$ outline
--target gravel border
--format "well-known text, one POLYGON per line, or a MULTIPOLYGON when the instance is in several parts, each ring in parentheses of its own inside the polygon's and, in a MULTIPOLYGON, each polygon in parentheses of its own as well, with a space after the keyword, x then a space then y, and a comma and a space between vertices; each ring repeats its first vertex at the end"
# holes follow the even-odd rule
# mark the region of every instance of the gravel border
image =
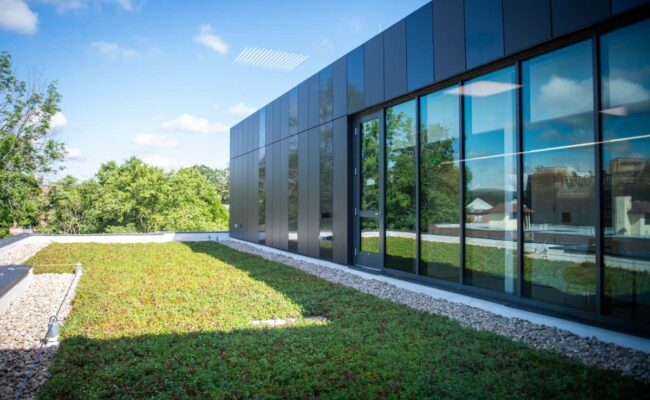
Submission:
POLYGON ((445 316, 457 321, 462 325, 473 329, 490 331, 528 345, 536 349, 556 352, 586 364, 617 371, 643 381, 650 382, 650 354, 601 341, 594 337, 582 337, 563 329, 537 324, 518 318, 509 318, 467 305, 456 303, 403 289, 389 283, 370 278, 364 278, 355 274, 299 260, 289 256, 268 251, 237 241, 228 239, 219 242, 233 249, 262 257, 268 260, 282 263, 332 282, 344 285, 375 296, 433 314, 445 316))
POLYGON ((31 375, 22 394, 21 399, 33 399, 49 377, 48 367, 53 356, 58 349, 58 344, 50 345, 41 347, 41 341, 47 332, 49 318, 57 312, 59 305, 64 302, 58 316, 61 321, 66 318, 70 311, 75 292, 76 285, 80 279, 73 274, 38 274, 33 277, 33 282, 9 308, 0 314, 0 399, 14 399, 17 389, 31 370, 31 375), (65 297, 71 283, 70 293, 65 297), (34 360, 39 362, 32 366, 34 360))
POLYGON ((24 262, 39 251, 49 245, 49 242, 42 241, 33 243, 17 241, 12 243, 4 248, 0 248, 0 265, 16 265, 24 262))

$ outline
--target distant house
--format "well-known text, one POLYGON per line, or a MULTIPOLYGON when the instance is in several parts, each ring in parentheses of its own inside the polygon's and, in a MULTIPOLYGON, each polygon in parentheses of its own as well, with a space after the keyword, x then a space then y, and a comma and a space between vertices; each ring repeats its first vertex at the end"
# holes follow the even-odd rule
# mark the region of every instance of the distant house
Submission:
POLYGON ((650 236, 650 201, 642 201, 638 200, 632 201, 631 196, 616 196, 614 204, 614 227, 617 234, 628 236, 650 236))
MULTIPOLYGON (((497 230, 516 230, 517 228, 518 209, 516 200, 506 203, 501 203, 495 206, 490 210, 489 217, 489 228, 497 230)), ((530 222, 531 210, 524 205, 524 226, 529 226, 530 222)))
POLYGON ((467 209, 467 215, 469 218, 470 222, 486 223, 489 222, 490 215, 489 212, 493 207, 488 202, 478 197, 468 204, 467 209))

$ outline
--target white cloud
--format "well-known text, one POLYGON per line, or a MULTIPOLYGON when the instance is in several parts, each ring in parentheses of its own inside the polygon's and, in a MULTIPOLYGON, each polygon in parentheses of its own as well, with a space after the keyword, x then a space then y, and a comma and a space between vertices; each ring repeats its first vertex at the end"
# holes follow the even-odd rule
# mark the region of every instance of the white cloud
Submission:
POLYGON ((67 124, 67 119, 63 113, 61 112, 57 112, 52 118, 50 122, 50 129, 52 130, 56 130, 64 128, 67 124))
POLYGON ((644 101, 650 98, 650 92, 638 83, 632 82, 624 78, 616 78, 609 80, 605 80, 604 84, 605 92, 609 92, 609 103, 611 107, 644 101))
POLYGON ((70 160, 78 160, 83 158, 83 154, 79 148, 67 148, 66 151, 66 158, 70 160))
POLYGON ((219 36, 213 33, 212 26, 208 24, 204 24, 199 27, 199 33, 194 37, 194 41, 195 41, 213 50, 221 55, 225 55, 228 53, 229 45, 219 36))
POLYGON ((35 0, 41 3, 54 6, 59 13, 65 13, 71 11, 84 10, 92 6, 95 7, 100 7, 105 4, 113 5, 127 11, 135 11, 138 7, 134 4, 132 0, 35 0))
POLYGON ((38 15, 31 11, 26 3, 22 0, 0 0, 0 29, 25 34, 31 34, 36 33, 38 21, 38 15))
POLYGON ((96 50, 100 54, 110 59, 119 59, 117 58, 126 59, 133 58, 139 56, 139 52, 135 50, 128 48, 122 47, 116 43, 109 42, 103 41, 95 41, 90 44, 90 47, 96 50))
POLYGON ((253 107, 249 106, 242 102, 229 106, 228 111, 230 113, 243 116, 247 116, 253 113, 256 109, 253 107))
POLYGON ((532 121, 536 121, 562 117, 591 111, 593 108, 593 84, 591 78, 578 81, 556 75, 552 75, 548 82, 542 85, 540 89, 539 104, 533 106, 531 112, 531 117, 532 121))
POLYGON ((207 119, 194 116, 185 113, 174 119, 162 122, 160 126, 162 129, 169 130, 175 130, 199 133, 229 133, 229 128, 226 124, 215 122, 217 123, 210 123, 207 119))
POLYGON ((143 146, 160 147, 176 147, 180 144, 179 140, 162 135, 156 134, 146 133, 141 134, 137 134, 134 138, 134 142, 139 145, 143 146))
POLYGON ((144 162, 153 166, 168 170, 171 169, 184 167, 189 166, 189 163, 183 160, 173 160, 167 157, 160 155, 152 155, 143 159, 144 162))

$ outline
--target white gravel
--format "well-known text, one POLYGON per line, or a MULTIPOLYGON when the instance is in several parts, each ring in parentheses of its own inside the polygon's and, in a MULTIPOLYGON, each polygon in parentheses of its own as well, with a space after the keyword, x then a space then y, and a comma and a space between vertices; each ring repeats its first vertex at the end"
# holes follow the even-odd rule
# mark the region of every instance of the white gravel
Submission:
POLYGON ((24 240, 0 249, 0 265, 21 264, 33 255, 49 244, 50 243, 44 241, 32 243, 31 243, 24 240))
MULTIPOLYGON (((33 282, 21 296, 6 310, 0 314, 0 399, 13 399, 17 389, 30 369, 32 361, 40 356, 40 361, 32 370, 32 375, 20 399, 28 399, 33 398, 35 394, 42 386, 48 377, 48 365, 58 346, 41 347, 41 342, 47 331, 49 318, 54 315, 65 296, 69 286, 74 278, 75 274, 39 274, 34 276, 33 282)), ((70 310, 77 279, 74 284, 63 305, 59 314, 60 321, 66 317, 70 310)))
POLYGON ((445 316, 458 321, 461 325, 478 330, 490 331, 529 345, 536 349, 547 350, 562 354, 588 365, 594 365, 602 368, 616 370, 640 380, 650 382, 650 354, 603 342, 595 338, 585 338, 564 330, 534 323, 516 318, 509 318, 470 306, 431 297, 424 294, 410 291, 382 281, 364 278, 354 274, 295 259, 281 254, 265 251, 243 243, 225 239, 222 243, 234 249, 259 256, 269 260, 279 262, 317 276, 326 280, 337 283, 398 303, 433 314, 445 316))

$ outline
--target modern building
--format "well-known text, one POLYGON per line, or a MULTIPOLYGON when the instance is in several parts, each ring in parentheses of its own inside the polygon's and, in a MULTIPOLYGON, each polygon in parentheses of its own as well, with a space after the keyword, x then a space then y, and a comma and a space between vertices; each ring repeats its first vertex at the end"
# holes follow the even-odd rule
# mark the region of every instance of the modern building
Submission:
POLYGON ((508 304, 596 324, 650 335, 650 46, 650 1, 638 0, 433 0, 284 94, 231 129, 231 235, 236 238, 342 264, 396 276, 508 304))

